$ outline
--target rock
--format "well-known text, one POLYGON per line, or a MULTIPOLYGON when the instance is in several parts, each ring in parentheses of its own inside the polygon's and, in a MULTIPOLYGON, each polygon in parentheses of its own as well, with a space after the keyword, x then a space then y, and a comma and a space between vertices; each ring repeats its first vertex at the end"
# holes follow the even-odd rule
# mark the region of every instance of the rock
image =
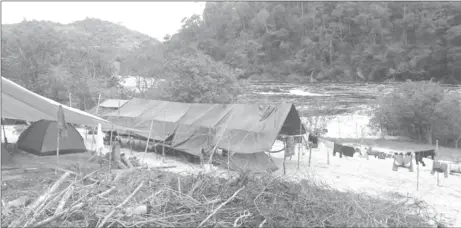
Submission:
POLYGON ((27 196, 22 196, 14 200, 9 202, 7 205, 7 207, 19 207, 26 206, 31 203, 32 200, 27 196))
POLYGON ((148 212, 148 208, 147 205, 139 205, 141 206, 133 207, 129 207, 125 209, 125 213, 128 215, 139 215, 146 214, 148 212))

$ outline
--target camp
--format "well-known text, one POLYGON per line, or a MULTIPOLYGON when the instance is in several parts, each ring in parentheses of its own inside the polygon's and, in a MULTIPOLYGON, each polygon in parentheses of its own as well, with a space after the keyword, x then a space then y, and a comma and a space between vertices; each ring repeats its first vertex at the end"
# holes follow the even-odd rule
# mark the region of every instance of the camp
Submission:
POLYGON ((209 154, 214 147, 231 151, 228 163, 231 169, 250 169, 255 171, 272 170, 278 169, 264 152, 270 151, 278 135, 300 135, 306 133, 296 109, 292 103, 270 104, 209 104, 185 103, 140 99, 136 98, 129 101, 117 111, 107 114, 107 118, 117 124, 128 126, 133 126, 137 129, 143 130, 144 133, 132 133, 145 137, 149 137, 157 141, 164 142, 171 148, 188 153, 199 157, 202 150, 209 154))
MULTIPOLYGON (((34 123, 21 134, 18 139, 17 144, 17 148, 26 152, 38 155, 56 155, 57 151, 57 122, 48 120, 41 120, 34 123)), ((67 137, 63 138, 60 138, 59 145, 59 154, 82 153, 87 151, 82 137, 80 134, 72 125, 68 124, 67 133, 67 137)))

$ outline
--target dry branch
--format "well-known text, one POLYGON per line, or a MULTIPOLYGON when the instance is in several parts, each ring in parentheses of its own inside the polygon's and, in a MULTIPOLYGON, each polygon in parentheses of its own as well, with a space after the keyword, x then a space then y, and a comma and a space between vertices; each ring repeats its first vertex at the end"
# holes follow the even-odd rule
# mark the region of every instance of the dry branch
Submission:
POLYGON ((98 228, 103 227, 103 226, 107 221, 115 212, 116 210, 121 208, 122 207, 138 192, 144 184, 144 182, 142 182, 122 203, 117 206, 110 212, 104 218, 101 223, 97 226, 98 228))
POLYGON ((58 219, 64 215, 68 214, 84 206, 84 203, 79 203, 72 207, 65 210, 58 214, 48 218, 32 226, 33 227, 41 227, 46 225, 58 219))
POLYGON ((65 193, 61 199, 55 211, 54 215, 61 213, 66 203, 74 190, 74 187, 72 186, 70 186, 65 193))
POLYGON ((44 201, 49 198, 50 195, 54 193, 61 184, 70 176, 70 172, 67 172, 61 176, 48 190, 30 205, 27 209, 24 214, 10 224, 9 227, 18 227, 23 221, 25 219, 37 208, 42 204, 46 202, 44 201))
POLYGON ((204 220, 200 223, 198 227, 200 227, 205 223, 214 215, 225 205, 237 196, 237 194, 245 188, 245 186, 244 186, 239 189, 228 199, 219 206, 204 220))

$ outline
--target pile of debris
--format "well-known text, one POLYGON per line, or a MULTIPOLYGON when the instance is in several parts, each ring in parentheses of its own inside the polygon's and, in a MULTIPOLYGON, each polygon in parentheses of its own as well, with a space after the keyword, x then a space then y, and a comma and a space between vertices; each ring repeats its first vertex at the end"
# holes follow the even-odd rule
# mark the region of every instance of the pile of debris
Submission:
POLYGON ((157 168, 150 168, 140 167, 108 172, 101 169, 88 173, 79 173, 68 171, 57 180, 44 192, 33 201, 25 202, 20 206, 9 203, 2 210, 2 227, 153 227, 203 227, 300 227, 325 226, 334 227, 338 226, 369 227, 428 227, 429 218, 426 213, 425 205, 409 199, 381 200, 367 195, 348 192, 340 192, 323 185, 319 185, 307 180, 295 183, 268 175, 259 175, 243 172, 230 179, 213 177, 204 174, 192 175, 183 175, 163 171, 157 168))

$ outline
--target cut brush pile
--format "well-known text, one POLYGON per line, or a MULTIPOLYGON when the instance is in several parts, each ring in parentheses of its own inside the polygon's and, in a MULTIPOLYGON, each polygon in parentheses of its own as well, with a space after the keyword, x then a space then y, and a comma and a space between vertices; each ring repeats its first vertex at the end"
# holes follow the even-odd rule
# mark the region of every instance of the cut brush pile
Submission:
POLYGON ((347 192, 341 192, 305 180, 298 183, 288 182, 269 175, 258 176, 242 172, 239 176, 231 179, 212 177, 203 174, 186 176, 154 169, 140 167, 120 171, 115 174, 105 173, 101 170, 83 173, 67 172, 51 183, 49 188, 27 206, 18 207, 6 206, 2 211, 2 227, 57 227, 215 227, 366 227, 428 227, 430 218, 426 210, 427 206, 408 198, 378 199, 366 195, 347 192))

